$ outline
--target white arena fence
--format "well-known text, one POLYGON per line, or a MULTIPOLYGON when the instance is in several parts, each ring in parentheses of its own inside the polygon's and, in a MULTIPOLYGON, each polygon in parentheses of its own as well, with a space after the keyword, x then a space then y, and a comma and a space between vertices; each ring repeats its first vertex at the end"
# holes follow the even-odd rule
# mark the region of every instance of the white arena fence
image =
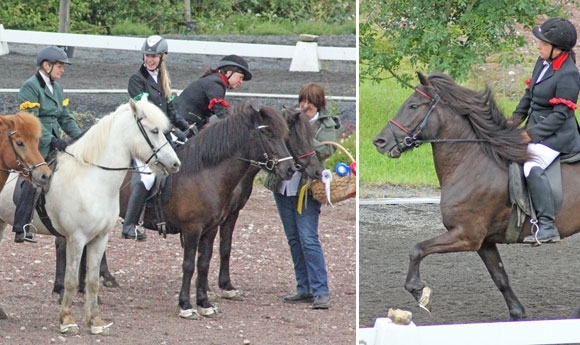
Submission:
MULTIPOLYGON (((353 62, 357 61, 358 49, 349 47, 318 47, 317 42, 297 42, 297 46, 224 42, 215 42, 188 40, 167 39, 173 53, 212 55, 223 55, 224 51, 246 57, 254 57, 292 59, 290 71, 305 72, 319 72, 319 60, 349 61, 353 62)), ((9 54, 8 43, 16 43, 50 45, 104 49, 131 50, 140 51, 144 38, 101 35, 93 35, 47 32, 16 30, 5 29, 0 23, 0 55, 9 54)))
POLYGON ((373 328, 358 328, 358 345, 517 345, 580 344, 580 320, 553 320, 519 321, 487 323, 417 326, 413 323, 406 325, 399 325, 394 323, 388 318, 378 318, 373 328))

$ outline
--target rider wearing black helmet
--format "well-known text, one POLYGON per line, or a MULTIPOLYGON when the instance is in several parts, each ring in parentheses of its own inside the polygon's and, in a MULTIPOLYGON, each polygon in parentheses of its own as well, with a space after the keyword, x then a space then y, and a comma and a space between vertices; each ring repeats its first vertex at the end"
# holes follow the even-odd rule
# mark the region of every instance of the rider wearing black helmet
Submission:
POLYGON ((195 123, 198 128, 202 128, 210 121, 210 117, 215 118, 223 118, 226 114, 229 104, 225 99, 226 89, 235 89, 242 85, 243 81, 248 81, 252 79, 252 74, 247 63, 242 57, 235 55, 229 55, 224 57, 218 62, 216 66, 207 70, 202 77, 188 85, 178 97, 175 101, 175 105, 179 113, 182 114, 189 123, 195 123))
POLYGON ((536 62, 531 78, 527 82, 527 87, 512 117, 512 122, 517 125, 527 118, 524 135, 531 158, 523 164, 523 170, 534 209, 537 215, 537 226, 533 226, 532 235, 523 238, 525 243, 541 243, 556 242, 560 240, 559 232, 555 225, 555 207, 550 183, 544 171, 561 153, 569 153, 580 152, 580 136, 575 114, 580 86, 580 74, 576 66, 574 49, 577 38, 576 27, 569 21, 562 18, 551 18, 531 31, 539 40, 538 45, 539 57, 536 62))
MULTIPOLYGON (((147 93, 148 100, 158 106, 169 118, 173 126, 182 131, 188 131, 190 126, 187 121, 175 110, 171 88, 170 79, 164 61, 168 52, 168 43, 163 37, 155 35, 147 38, 144 43, 141 50, 143 54, 143 63, 138 70, 130 77, 128 85, 128 93, 133 98, 143 97, 147 93)), ((144 232, 139 231, 136 227, 146 202, 146 198, 155 180, 155 176, 150 171, 149 167, 143 162, 136 160, 136 164, 142 173, 139 180, 133 187, 124 218, 122 234, 122 238, 129 239, 143 240, 147 237, 144 232)))
MULTIPOLYGON (((57 82, 64 72, 64 65, 70 63, 66 53, 61 48, 54 46, 49 46, 40 50, 37 56, 37 64, 38 68, 36 74, 25 81, 20 88, 18 96, 21 110, 29 111, 39 118, 42 125, 42 135, 39 142, 39 150, 46 159, 51 148, 64 150, 68 144, 59 137, 62 129, 69 137, 74 138, 80 135, 81 131, 68 109, 69 101, 64 95, 62 86, 57 82)), ((26 241, 35 242, 32 235, 29 231, 29 224, 32 214, 35 189, 29 182, 23 182, 22 191, 16 209, 13 230, 16 234, 14 242, 19 243, 26 241)))

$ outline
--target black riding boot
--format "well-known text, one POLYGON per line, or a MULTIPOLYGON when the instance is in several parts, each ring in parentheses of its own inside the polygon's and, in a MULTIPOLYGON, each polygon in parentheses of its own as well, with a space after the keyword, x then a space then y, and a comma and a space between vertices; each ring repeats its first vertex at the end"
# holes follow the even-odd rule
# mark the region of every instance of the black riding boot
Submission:
POLYGON ((18 200, 16 207, 13 227, 12 230, 15 234, 14 242, 19 243, 26 241, 36 243, 36 242, 29 230, 29 226, 32 216, 34 206, 35 190, 34 186, 30 182, 23 181, 21 190, 21 194, 18 200))
POLYGON ((146 238, 146 234, 136 229, 136 226, 143 211, 148 193, 148 191, 141 181, 135 185, 129 198, 126 212, 123 223, 122 238, 131 239, 142 240, 146 238))
POLYGON ((531 168, 530 174, 526 179, 533 206, 536 211, 537 215, 539 229, 537 233, 525 237, 523 243, 534 243, 539 242, 543 243, 558 242, 560 239, 559 233, 555 225, 555 208, 550 184, 547 176, 545 175, 544 170, 538 167, 531 168))

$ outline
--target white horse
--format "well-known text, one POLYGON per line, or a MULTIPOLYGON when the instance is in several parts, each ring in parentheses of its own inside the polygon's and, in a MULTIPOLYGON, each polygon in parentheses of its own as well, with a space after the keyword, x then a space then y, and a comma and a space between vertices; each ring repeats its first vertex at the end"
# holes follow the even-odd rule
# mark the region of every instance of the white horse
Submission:
MULTIPOLYGON (((148 163, 154 174, 162 176, 177 172, 180 166, 180 161, 164 135, 171 123, 163 112, 144 98, 137 102, 131 101, 118 107, 115 112, 104 117, 93 126, 79 139, 57 155, 58 164, 53 174, 49 191, 45 195, 47 212, 55 229, 66 238, 67 251, 66 258, 65 290, 59 315, 61 333, 75 334, 80 330, 71 313, 72 299, 78 285, 78 274, 80 261, 83 250, 86 244, 87 262, 85 314, 85 322, 91 329, 91 333, 108 335, 112 324, 102 320, 98 309, 97 298, 99 283, 99 267, 109 236, 117 221, 119 213, 119 191, 132 159, 136 158, 148 163)), ((11 200, 16 181, 15 175, 11 177, 0 194, 0 231, 4 230, 6 223, 12 224, 15 206, 11 200)), ((32 229, 36 228, 38 233, 51 234, 35 212, 32 229)))

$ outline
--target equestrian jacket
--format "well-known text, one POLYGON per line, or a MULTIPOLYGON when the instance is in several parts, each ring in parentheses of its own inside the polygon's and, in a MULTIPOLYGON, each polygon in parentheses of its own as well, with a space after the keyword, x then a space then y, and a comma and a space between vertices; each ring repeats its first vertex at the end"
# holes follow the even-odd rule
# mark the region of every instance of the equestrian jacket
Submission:
MULTIPOLYGON (((325 111, 321 111, 317 120, 312 124, 315 132, 314 149, 319 160, 324 167, 325 160, 331 156, 336 150, 335 146, 327 144, 322 144, 323 141, 330 141, 335 142, 337 139, 337 129, 340 128, 340 123, 338 119, 330 115, 325 111)), ((278 193, 282 181, 280 177, 273 173, 268 173, 264 182, 265 187, 273 192, 278 193)), ((298 190, 309 181, 307 175, 302 175, 298 188, 298 190)))
POLYGON ((226 88, 229 83, 223 74, 219 72, 215 72, 202 77, 195 81, 189 84, 177 98, 174 102, 177 110, 190 123, 194 123, 200 128, 204 126, 212 115, 216 115, 219 119, 226 116, 229 103, 225 101, 226 88))
POLYGON ((149 73, 146 67, 142 65, 139 70, 130 77, 128 85, 128 92, 131 98, 132 98, 142 93, 148 93, 148 100, 159 107, 168 117, 173 126, 178 128, 183 131, 187 130, 189 126, 187 122, 178 112, 175 108, 172 99, 168 101, 164 94, 162 85, 154 80, 149 73))
POLYGON ((580 137, 579 128, 575 116, 576 105, 580 88, 580 74, 572 58, 567 53, 563 53, 551 62, 542 79, 537 81, 544 67, 544 60, 539 57, 536 63, 531 78, 528 82, 528 86, 524 95, 516 108, 515 112, 527 117, 526 130, 531 139, 535 143, 540 143, 562 153, 580 152, 580 137))
POLYGON ((75 120, 70 113, 68 107, 69 103, 69 99, 64 97, 63 88, 58 82, 52 83, 53 93, 46 84, 39 71, 23 83, 19 91, 18 96, 20 110, 29 111, 39 118, 42 126, 42 133, 39 142, 39 152, 46 158, 49 152, 52 137, 60 138, 61 130, 65 132, 70 138, 75 138, 81 135, 81 131, 75 120))

